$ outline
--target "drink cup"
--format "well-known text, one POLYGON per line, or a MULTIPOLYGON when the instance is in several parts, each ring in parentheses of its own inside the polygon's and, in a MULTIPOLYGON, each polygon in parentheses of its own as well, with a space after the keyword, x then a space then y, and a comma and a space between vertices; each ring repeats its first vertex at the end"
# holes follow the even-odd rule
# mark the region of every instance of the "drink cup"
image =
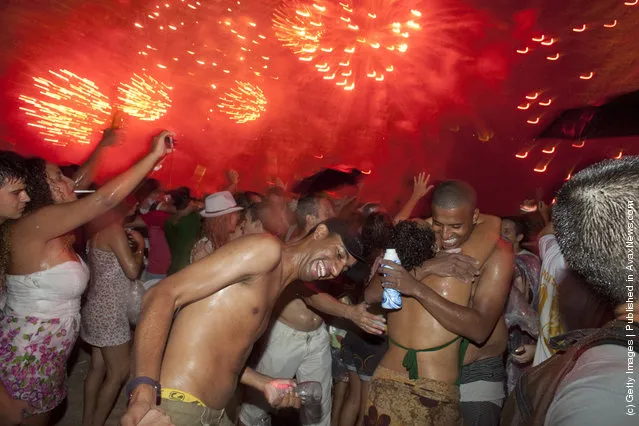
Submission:
POLYGON ((314 381, 305 381, 297 384, 295 391, 299 396, 301 400, 302 405, 317 404, 321 404, 322 398, 322 386, 320 382, 314 381))

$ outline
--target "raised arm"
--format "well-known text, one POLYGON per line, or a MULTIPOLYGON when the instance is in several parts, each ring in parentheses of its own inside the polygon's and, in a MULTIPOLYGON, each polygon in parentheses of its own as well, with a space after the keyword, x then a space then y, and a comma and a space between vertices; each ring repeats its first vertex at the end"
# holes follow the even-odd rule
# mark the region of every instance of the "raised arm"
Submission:
POLYGON ((119 204, 139 184, 155 165, 167 152, 167 148, 163 138, 171 133, 164 131, 154 138, 151 152, 128 170, 110 181, 93 194, 72 202, 56 204, 44 207, 28 215, 16 224, 18 235, 26 235, 25 239, 47 241, 71 231, 113 208, 119 204))
POLYGON ((96 147, 96 148, 73 176, 74 185, 76 189, 86 189, 91 185, 94 180, 99 162, 106 147, 113 145, 113 144, 117 138, 117 129, 109 128, 104 130, 103 136, 96 147))
POLYGON ((425 173, 421 173, 414 177, 414 182, 413 193, 407 202, 396 216, 395 215, 394 222, 395 224, 403 220, 408 220, 410 217, 413 210, 421 198, 428 194, 433 187, 433 185, 428 185, 430 174, 425 177, 425 173))
POLYGON ((239 182, 239 173, 235 170, 231 169, 226 172, 226 173, 229 183, 225 190, 234 193, 237 191, 239 182))
MULTIPOLYGON (((281 245, 274 237, 267 234, 257 234, 230 242, 199 262, 193 264, 161 281, 144 295, 139 323, 137 327, 134 349, 135 359, 135 377, 145 376, 159 381, 161 361, 171 325, 174 313, 179 307, 211 295, 228 286, 256 275, 268 273, 279 265, 281 258, 281 245)), ((135 389, 132 395, 131 404, 155 406, 155 395, 153 389, 145 384, 135 389)))

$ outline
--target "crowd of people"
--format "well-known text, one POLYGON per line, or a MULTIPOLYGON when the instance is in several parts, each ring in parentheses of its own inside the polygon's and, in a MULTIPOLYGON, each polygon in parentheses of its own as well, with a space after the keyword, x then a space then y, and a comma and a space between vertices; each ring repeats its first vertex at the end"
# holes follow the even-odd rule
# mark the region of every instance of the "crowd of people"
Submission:
POLYGON ((128 406, 121 425, 321 425, 325 426, 428 425, 636 425, 634 356, 637 327, 637 204, 639 200, 639 156, 599 162, 574 175, 547 205, 542 199, 522 203, 529 207, 518 216, 498 217, 479 212, 473 186, 455 179, 429 186, 429 176, 415 176, 412 195, 393 217, 379 203, 324 193, 292 194, 281 183, 262 192, 241 191, 239 173, 229 170, 228 186, 197 200, 188 187, 164 188, 148 175, 169 150, 166 130, 153 137, 149 153, 128 170, 98 188, 93 181, 104 155, 117 137, 117 131, 108 129, 87 162, 65 174, 59 167, 40 158, 24 158, 10 151, 0 151, 0 425, 49 425, 67 395, 67 366, 72 349, 81 344, 91 355, 90 367, 84 385, 83 426, 104 426, 120 393, 126 391, 128 406), (432 192, 429 219, 412 216, 417 203, 432 192), (401 294, 400 309, 383 309, 381 303, 393 289, 401 294), (384 256, 388 248, 396 251, 399 263, 384 256))

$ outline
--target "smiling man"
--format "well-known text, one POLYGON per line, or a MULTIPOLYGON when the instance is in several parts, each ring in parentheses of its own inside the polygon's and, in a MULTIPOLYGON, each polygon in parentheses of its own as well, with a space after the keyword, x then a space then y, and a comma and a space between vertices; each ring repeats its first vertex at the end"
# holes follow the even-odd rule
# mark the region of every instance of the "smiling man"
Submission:
POLYGON ((374 424, 385 415, 389 416, 390 426, 412 424, 460 425, 463 417, 465 423, 486 424, 483 416, 478 420, 479 413, 468 415, 464 408, 465 402, 471 402, 471 410, 488 409, 489 423, 496 414, 498 419, 501 406, 490 401, 503 399, 503 387, 504 365, 501 357, 505 348, 506 334, 503 311, 512 272, 512 250, 499 237, 500 219, 490 216, 480 215, 475 205, 475 191, 467 184, 458 180, 440 183, 433 193, 432 208, 432 226, 440 252, 434 259, 428 260, 412 274, 399 265, 384 261, 383 278, 367 288, 367 300, 373 301, 381 299, 381 286, 397 289, 404 296, 402 309, 388 313, 389 349, 377 370, 372 383, 367 425, 374 424), (431 262, 442 263, 451 267, 464 255, 476 259, 479 273, 473 284, 469 278, 463 283, 447 274, 437 273, 431 262), (398 404, 396 394, 402 389, 409 389, 408 396, 398 404), (489 374, 493 370, 500 370, 494 378, 489 374), (473 381, 472 387, 464 389, 464 384, 473 381), (476 369, 469 372, 467 363, 476 369), (457 387, 458 378, 462 385, 457 387))
MULTIPOLYGON (((501 409, 505 395, 506 370, 503 355, 506 350, 508 334, 503 314, 506 299, 509 294, 513 264, 512 247, 500 239, 490 255, 474 289, 468 307, 459 307, 451 311, 433 314, 440 322, 448 319, 454 319, 458 328, 446 328, 466 338, 470 343, 464 357, 460 378, 460 405, 465 426, 498 426, 501 409)), ((468 241, 480 218, 479 211, 476 207, 476 193, 470 185, 462 181, 452 180, 441 183, 434 191, 432 205, 432 225, 442 249, 446 251, 453 251, 459 249, 468 241)))
POLYGON ((291 380, 275 380, 244 366, 255 342, 267 327, 273 307, 283 289, 296 280, 311 281, 333 279, 355 263, 355 256, 361 256, 360 238, 344 221, 330 220, 318 225, 308 236, 297 242, 283 245, 275 238, 266 234, 248 236, 228 243, 210 255, 162 281, 145 295, 135 341, 135 377, 128 387, 130 406, 122 422, 123 426, 134 426, 160 402, 175 426, 193 425, 206 418, 211 425, 230 425, 224 410, 239 381, 262 392, 269 404, 277 407, 299 406, 299 399, 290 392, 282 398, 281 388, 290 389, 291 380), (180 308, 179 312, 172 323, 174 312, 180 308))

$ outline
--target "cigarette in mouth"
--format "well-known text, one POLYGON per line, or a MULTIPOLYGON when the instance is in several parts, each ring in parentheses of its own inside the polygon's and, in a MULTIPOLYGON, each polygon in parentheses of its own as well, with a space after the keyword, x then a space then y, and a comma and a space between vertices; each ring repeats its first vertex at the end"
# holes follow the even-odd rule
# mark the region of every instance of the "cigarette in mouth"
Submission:
POLYGON ((74 190, 73 192, 77 194, 81 194, 92 193, 96 192, 96 190, 74 190))

